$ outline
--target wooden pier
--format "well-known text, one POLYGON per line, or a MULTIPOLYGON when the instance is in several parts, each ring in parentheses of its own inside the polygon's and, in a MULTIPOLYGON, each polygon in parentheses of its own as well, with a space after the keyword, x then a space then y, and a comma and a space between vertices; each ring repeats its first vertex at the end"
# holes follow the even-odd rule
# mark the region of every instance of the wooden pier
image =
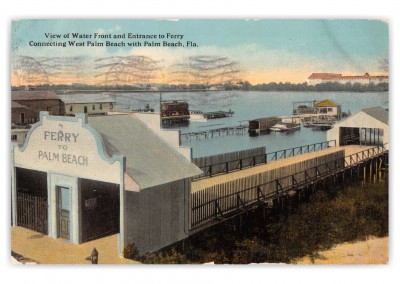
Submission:
POLYGON ((203 115, 206 119, 215 119, 228 117, 232 117, 234 113, 234 112, 230 110, 228 111, 220 111, 208 112, 204 112, 203 115))
POLYGON ((211 138, 219 136, 228 135, 241 135, 245 134, 248 127, 247 125, 238 125, 236 126, 229 126, 218 128, 211 129, 200 131, 181 133, 180 134, 181 137, 188 139, 194 138, 196 139, 207 138, 211 138))
POLYGON ((192 182, 191 205, 192 209, 191 218, 191 232, 193 233, 228 219, 258 206, 271 206, 282 199, 301 194, 305 190, 320 184, 343 184, 348 180, 366 182, 373 182, 382 178, 385 174, 384 168, 388 165, 389 144, 376 146, 361 146, 357 145, 332 147, 316 152, 308 153, 281 159, 272 162, 225 174, 199 180, 192 182))

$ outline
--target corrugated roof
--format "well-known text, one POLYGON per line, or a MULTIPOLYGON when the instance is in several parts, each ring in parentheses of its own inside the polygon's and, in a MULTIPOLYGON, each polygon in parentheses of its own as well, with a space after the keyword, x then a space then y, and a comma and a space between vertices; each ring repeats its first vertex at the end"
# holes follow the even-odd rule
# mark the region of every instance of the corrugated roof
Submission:
POLYGON ((132 115, 115 115, 109 116, 88 117, 88 122, 92 126, 100 133, 104 140, 106 150, 109 155, 116 154, 120 154, 126 156, 126 173, 134 180, 138 183, 141 189, 147 188, 193 176, 203 173, 200 169, 186 159, 158 136, 142 122, 132 115))
POLYGON ((34 100, 58 100, 60 99, 54 91, 12 91, 11 94, 12 100, 15 101, 34 100))
POLYGON ((108 95, 102 94, 61 94, 63 95, 59 95, 60 98, 64 103, 69 104, 75 104, 94 103, 114 103, 116 102, 114 98, 113 98, 108 95))
POLYGON ((363 112, 386 124, 388 125, 388 111, 379 106, 379 107, 368 108, 366 109, 362 109, 363 112))
POLYGON ((331 100, 327 99, 325 100, 324 100, 315 104, 314 106, 317 107, 337 107, 337 104, 331 100))

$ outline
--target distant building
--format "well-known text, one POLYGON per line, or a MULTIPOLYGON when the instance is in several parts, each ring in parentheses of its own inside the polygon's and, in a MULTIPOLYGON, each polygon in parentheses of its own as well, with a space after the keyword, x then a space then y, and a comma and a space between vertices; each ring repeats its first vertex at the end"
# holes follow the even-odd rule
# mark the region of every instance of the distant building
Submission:
POLYGON ((336 117, 340 116, 341 112, 341 107, 331 100, 330 100, 327 99, 320 102, 314 104, 314 113, 319 114, 325 114, 330 116, 334 116, 336 117))
POLYGON ((11 91, 11 100, 21 105, 23 105, 39 113, 41 111, 47 111, 51 115, 64 115, 64 104, 54 91, 11 91))
POLYGON ((342 115, 341 110, 341 106, 331 100, 327 99, 319 102, 315 101, 311 101, 295 102, 293 104, 293 114, 295 115, 314 114, 324 115, 334 117, 341 117, 342 115))
POLYGON ((86 113, 90 115, 101 114, 106 114, 111 111, 115 108, 116 100, 108 95, 94 94, 80 94, 79 96, 73 95, 59 95, 65 106, 65 115, 73 115, 77 113, 86 113))
POLYGON ((363 85, 385 83, 389 83, 389 76, 383 75, 376 76, 372 76, 367 73, 363 75, 351 76, 343 76, 342 74, 330 73, 312 73, 308 78, 308 85, 312 85, 312 86, 323 83, 332 82, 343 84, 352 83, 350 84, 359 83, 363 85))
POLYGON ((24 125, 34 123, 38 120, 39 116, 39 112, 32 109, 24 105, 18 103, 12 100, 11 105, 11 123, 14 125, 24 125))

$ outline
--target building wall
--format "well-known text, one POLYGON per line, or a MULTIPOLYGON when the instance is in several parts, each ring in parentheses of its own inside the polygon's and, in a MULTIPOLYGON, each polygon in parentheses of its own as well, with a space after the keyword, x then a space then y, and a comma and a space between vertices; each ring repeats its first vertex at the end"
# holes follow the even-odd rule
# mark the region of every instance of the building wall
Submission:
POLYGON ((180 137, 180 132, 175 130, 166 130, 161 128, 160 121, 160 113, 135 113, 134 116, 136 117, 149 127, 155 134, 166 142, 171 146, 177 151, 181 153, 189 162, 192 158, 192 151, 191 147, 185 147, 181 146, 180 137))
POLYGON ((319 113, 335 116, 339 115, 338 114, 338 107, 315 107, 315 110, 317 114, 321 114, 319 113), (326 112, 323 111, 326 109, 326 112))
POLYGON ((61 100, 57 99, 53 99, 43 100, 37 99, 39 100, 17 100, 18 103, 26 106, 38 112, 43 111, 47 111, 51 115, 64 115, 64 104, 61 100))
POLYGON ((103 152, 102 145, 101 136, 95 137, 89 127, 81 127, 84 122, 84 117, 50 117, 45 115, 39 123, 34 125, 28 134, 26 144, 21 148, 18 147, 14 149, 14 162, 16 166, 44 171, 51 171, 69 175, 119 184, 120 182, 120 162, 116 161, 112 162, 105 161, 106 157, 101 157, 98 153, 103 152), (69 141, 61 141, 65 136, 67 132, 69 135, 69 141), (76 135, 75 139, 72 135, 76 135))
POLYGON ((65 114, 68 115, 72 115, 78 113, 84 113, 85 107, 87 107, 87 113, 89 114, 93 114, 106 113, 111 111, 115 106, 115 105, 116 104, 107 102, 105 103, 101 103, 95 102, 97 103, 74 103, 76 104, 66 103, 65 106, 65 114))
POLYGON ((38 121, 39 112, 33 110, 28 108, 12 108, 11 117, 11 123, 16 124, 25 124, 34 123, 38 121), (25 114, 24 115, 24 123, 21 122, 21 113, 25 114))
POLYGON ((389 141, 389 125, 382 122, 365 113, 362 111, 338 123, 331 129, 327 131, 327 140, 336 140, 338 146, 339 144, 339 136, 340 130, 339 132, 340 127, 366 128, 374 128, 383 129, 384 133, 383 134, 383 144, 388 143, 389 141))
POLYGON ((334 82, 341 84, 345 84, 350 83, 352 84, 357 83, 364 85, 367 85, 371 83, 377 84, 382 83, 389 83, 389 79, 387 78, 371 78, 365 77, 367 78, 357 78, 353 79, 349 78, 345 78, 319 79, 308 79, 308 85, 315 85, 323 83, 334 82))
POLYGON ((136 192, 125 191, 125 196, 125 221, 125 244, 134 243, 137 247, 141 255, 147 252, 153 252, 187 237, 188 236, 190 203, 190 182, 187 178, 186 180, 181 180, 136 192))
POLYGON ((11 142, 14 143, 19 144, 23 144, 28 133, 29 129, 12 129, 11 132, 11 142))

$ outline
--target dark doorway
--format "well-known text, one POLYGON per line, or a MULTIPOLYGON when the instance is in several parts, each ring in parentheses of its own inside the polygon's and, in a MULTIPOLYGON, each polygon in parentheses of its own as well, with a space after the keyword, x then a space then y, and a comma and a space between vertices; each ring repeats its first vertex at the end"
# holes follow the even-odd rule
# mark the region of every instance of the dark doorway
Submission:
POLYGON ((23 124, 25 123, 25 117, 24 113, 20 113, 20 123, 23 124))
POLYGON ((20 168, 16 168, 16 179, 17 201, 17 226, 20 226, 46 234, 48 233, 48 214, 47 191, 47 173, 38 171, 20 168))
POLYGON ((87 106, 84 106, 84 113, 87 113, 88 109, 87 111, 87 106))
POLYGON ((339 146, 352 145, 359 145, 360 143, 360 130, 359 128, 345 127, 340 127, 339 132, 339 146))
POLYGON ((119 201, 119 185, 110 183, 100 182, 92 180, 81 179, 80 183, 81 185, 81 201, 82 223, 82 241, 84 242, 101 237, 117 233, 119 232, 119 214, 120 210, 119 201))

